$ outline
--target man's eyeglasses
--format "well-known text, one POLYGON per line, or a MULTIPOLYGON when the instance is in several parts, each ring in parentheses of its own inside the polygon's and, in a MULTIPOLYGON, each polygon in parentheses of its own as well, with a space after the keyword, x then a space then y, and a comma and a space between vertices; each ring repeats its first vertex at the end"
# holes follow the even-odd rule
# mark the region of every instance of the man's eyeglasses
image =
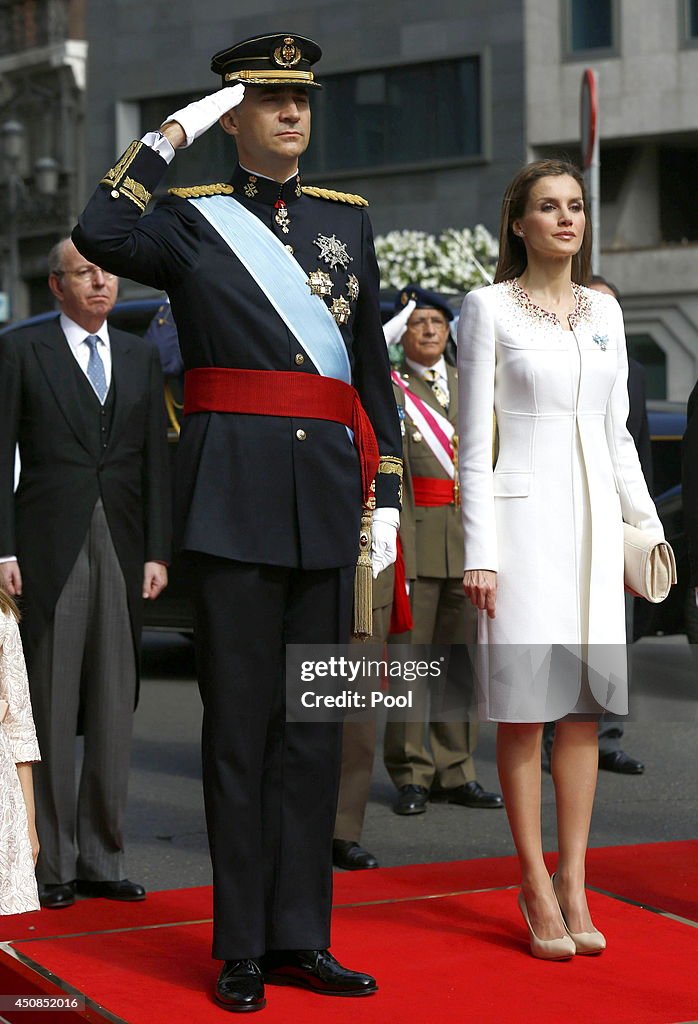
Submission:
POLYGON ((447 328, 448 324, 446 320, 443 316, 436 316, 432 317, 422 317, 415 319, 412 317, 408 323, 408 328, 418 330, 423 329, 428 326, 432 328, 447 328))
POLYGON ((71 276, 82 283, 86 283, 100 273, 105 281, 109 282, 115 279, 116 275, 104 271, 98 267, 86 267, 76 270, 71 270, 67 271, 61 270, 55 272, 55 276, 71 276))

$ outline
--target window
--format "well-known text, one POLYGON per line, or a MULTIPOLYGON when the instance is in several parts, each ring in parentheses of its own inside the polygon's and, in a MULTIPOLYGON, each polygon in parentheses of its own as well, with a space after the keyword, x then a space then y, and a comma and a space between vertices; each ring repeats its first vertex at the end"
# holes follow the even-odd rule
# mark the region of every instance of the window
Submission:
POLYGON ((322 78, 323 90, 313 97, 313 140, 303 163, 305 174, 322 174, 335 171, 369 171, 383 167, 423 164, 481 156, 482 148, 480 60, 476 57, 327 76, 322 78))
POLYGON ((685 29, 687 40, 698 42, 698 0, 684 0, 685 10, 685 29))
POLYGON ((646 398, 651 399, 665 399, 667 395, 667 362, 666 355, 650 334, 642 333, 634 333, 629 329, 627 335, 627 347, 628 355, 641 363, 645 371, 646 398))
POLYGON ((563 0, 566 4, 567 38, 567 50, 569 55, 584 55, 589 51, 612 50, 616 47, 615 32, 615 0, 563 0))
POLYGON ((692 188, 698 174, 698 147, 690 136, 683 140, 683 145, 658 146, 659 200, 661 240, 667 243, 698 242, 698 210, 692 188))

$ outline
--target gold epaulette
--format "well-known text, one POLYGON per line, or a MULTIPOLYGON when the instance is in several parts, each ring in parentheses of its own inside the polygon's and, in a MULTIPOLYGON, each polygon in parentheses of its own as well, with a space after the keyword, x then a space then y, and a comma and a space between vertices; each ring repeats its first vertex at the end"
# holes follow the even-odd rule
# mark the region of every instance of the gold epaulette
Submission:
POLYGON ((334 190, 309 186, 301 188, 303 193, 312 197, 326 199, 334 201, 341 202, 360 207, 367 207, 369 204, 366 199, 358 195, 339 192, 334 190))
POLYGON ((231 195, 234 191, 233 186, 227 183, 214 183, 183 187, 175 187, 168 189, 168 193, 185 199, 192 198, 207 197, 217 195, 231 195))

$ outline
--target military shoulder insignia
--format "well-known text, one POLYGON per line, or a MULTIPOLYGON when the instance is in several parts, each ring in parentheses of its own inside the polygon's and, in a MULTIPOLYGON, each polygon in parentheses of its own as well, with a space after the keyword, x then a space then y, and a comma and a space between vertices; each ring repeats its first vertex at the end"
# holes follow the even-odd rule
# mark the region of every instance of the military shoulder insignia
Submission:
POLYGON ((312 197, 345 203, 359 207, 367 207, 369 204, 367 200, 358 195, 340 192, 333 190, 310 186, 306 186, 302 188, 302 193, 312 197))
POLYGON ((213 184, 205 184, 186 187, 175 187, 168 189, 168 193, 185 199, 207 197, 217 195, 231 195, 234 191, 233 186, 227 183, 215 183, 213 184))

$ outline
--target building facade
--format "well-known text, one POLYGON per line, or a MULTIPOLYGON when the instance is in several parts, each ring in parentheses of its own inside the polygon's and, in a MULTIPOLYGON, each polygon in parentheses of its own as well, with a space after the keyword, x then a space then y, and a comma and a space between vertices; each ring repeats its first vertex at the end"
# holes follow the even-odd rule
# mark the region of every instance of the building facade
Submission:
POLYGON ((56 241, 71 231, 85 190, 83 133, 87 51, 85 39, 85 0, 0 0, 0 247, 3 269, 1 320, 15 319, 50 308, 51 300, 46 283, 47 271, 46 254, 56 241))
MULTIPOLYGON (((324 52, 317 73, 325 88, 313 95, 313 139, 301 166, 305 182, 366 195, 376 233, 407 228, 434 231, 483 224, 496 231, 503 187, 525 157, 524 119, 523 0, 441 0, 431 6, 407 0, 360 1, 328 0, 310 5, 286 0, 265 0, 247 5, 211 0, 195 6, 185 0, 152 0, 146 5, 125 0, 104 0, 89 4, 88 179, 96 182, 126 145, 184 103, 221 86, 209 69, 211 55, 234 41, 268 31, 291 31, 319 40, 324 52)), ((234 159, 234 146, 223 132, 214 128, 175 160, 162 187, 227 179, 234 159)))
POLYGON ((596 71, 599 91, 601 273, 615 283, 622 293, 630 350, 646 365, 650 397, 686 399, 698 374, 698 210, 694 190, 698 167, 698 0, 525 0, 526 124, 530 157, 564 153, 579 161, 579 118, 581 78, 585 67, 596 71))

